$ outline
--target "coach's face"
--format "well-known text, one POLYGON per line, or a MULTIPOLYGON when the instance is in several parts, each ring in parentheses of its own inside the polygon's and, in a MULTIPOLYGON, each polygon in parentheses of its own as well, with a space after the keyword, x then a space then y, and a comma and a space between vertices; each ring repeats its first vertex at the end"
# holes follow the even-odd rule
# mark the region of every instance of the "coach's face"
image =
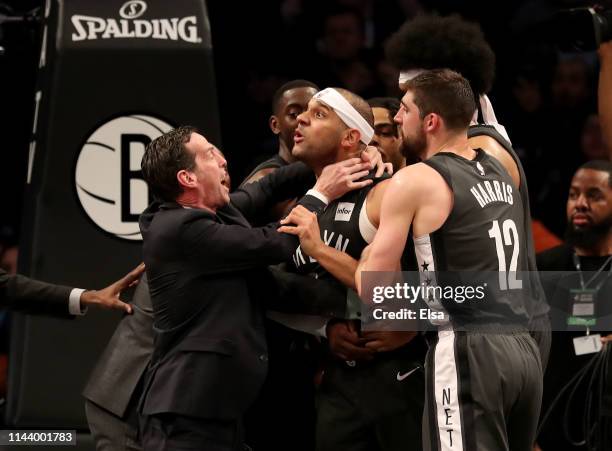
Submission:
POLYGON ((298 116, 298 126, 294 135, 294 146, 291 154, 297 159, 305 163, 314 169, 323 167, 336 161, 337 157, 344 134, 347 128, 334 111, 325 104, 314 99, 311 99, 305 112, 298 116))
POLYGON ((194 155, 195 166, 191 171, 187 171, 202 203, 208 207, 215 210, 229 203, 229 178, 227 172, 227 163, 221 153, 213 144, 209 142, 201 135, 197 133, 193 133, 189 141, 185 144, 185 148, 194 155))
POLYGON ((424 130, 424 122, 420 115, 419 109, 414 102, 414 96, 412 91, 407 91, 401 100, 400 108, 394 119, 397 124, 399 124, 402 137, 403 145, 402 153, 406 158, 423 157, 427 148, 427 139, 424 130))

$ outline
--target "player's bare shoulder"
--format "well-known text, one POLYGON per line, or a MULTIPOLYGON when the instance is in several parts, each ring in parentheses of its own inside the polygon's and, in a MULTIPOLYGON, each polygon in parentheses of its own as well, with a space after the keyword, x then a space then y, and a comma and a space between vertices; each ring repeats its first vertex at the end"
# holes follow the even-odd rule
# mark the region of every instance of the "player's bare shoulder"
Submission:
POLYGON ((435 169, 424 163, 417 163, 406 167, 397 172, 391 179, 391 184, 401 187, 403 191, 407 192, 412 197, 432 199, 437 197, 444 198, 444 193, 453 194, 443 178, 435 169))
POLYGON ((402 169, 393 176, 391 182, 403 187, 404 196, 397 196, 396 202, 409 203, 414 214, 412 226, 415 236, 430 233, 438 229, 445 222, 453 207, 453 195, 452 191, 440 173, 425 163, 418 163, 402 169))

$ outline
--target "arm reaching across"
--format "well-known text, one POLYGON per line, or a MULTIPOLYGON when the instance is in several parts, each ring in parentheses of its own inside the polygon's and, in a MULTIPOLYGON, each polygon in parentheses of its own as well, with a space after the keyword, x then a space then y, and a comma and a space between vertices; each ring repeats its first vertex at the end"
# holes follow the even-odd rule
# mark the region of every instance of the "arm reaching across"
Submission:
POLYGON ((129 314, 132 314, 132 307, 118 298, 122 291, 137 284, 145 269, 144 263, 141 264, 117 281, 106 287, 100 290, 88 290, 83 292, 80 297, 81 306, 86 307, 91 305, 108 309, 113 309, 122 310, 129 314))
POLYGON ((350 288, 354 288, 354 277, 357 266, 357 261, 348 254, 326 245, 321 239, 317 216, 299 205, 291 211, 291 213, 281 221, 282 226, 277 231, 294 235, 299 237, 302 250, 308 255, 315 259, 334 277, 344 285, 350 288), (295 226, 288 226, 284 224, 295 224, 295 226))
POLYGON ((361 282, 361 273, 365 271, 397 271, 400 266, 400 260, 411 228, 414 236, 420 236, 437 230, 445 221, 452 208, 453 197, 449 187, 444 180, 435 170, 423 163, 419 163, 399 170, 388 184, 382 200, 379 228, 371 245, 365 249, 358 267, 355 281, 359 294, 363 297, 361 282))

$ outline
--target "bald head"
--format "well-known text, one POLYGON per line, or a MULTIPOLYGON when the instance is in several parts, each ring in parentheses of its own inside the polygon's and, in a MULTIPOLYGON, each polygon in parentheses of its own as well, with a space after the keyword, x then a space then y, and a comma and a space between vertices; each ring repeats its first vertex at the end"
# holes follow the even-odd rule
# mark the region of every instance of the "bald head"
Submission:
POLYGON ((307 164, 317 173, 325 166, 357 155, 370 141, 374 123, 373 113, 368 103, 361 97, 349 91, 339 88, 329 88, 318 93, 310 100, 307 111, 298 116, 298 127, 295 134, 292 155, 297 159, 307 164))
POLYGON ((341 88, 333 88, 343 96, 349 103, 366 121, 371 127, 374 127, 374 118, 372 110, 369 104, 360 96, 348 90, 341 88))

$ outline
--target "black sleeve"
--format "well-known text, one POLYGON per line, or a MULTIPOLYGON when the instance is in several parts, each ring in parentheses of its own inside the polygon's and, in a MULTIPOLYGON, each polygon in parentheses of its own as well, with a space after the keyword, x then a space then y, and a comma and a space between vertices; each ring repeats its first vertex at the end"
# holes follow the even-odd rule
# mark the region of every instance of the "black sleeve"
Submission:
POLYGON ((245 217, 251 222, 261 210, 267 210, 277 203, 283 201, 303 196, 304 193, 315 184, 316 180, 313 171, 301 162, 297 162, 278 169, 255 182, 246 184, 234 191, 231 195, 231 203, 238 208, 245 217))
POLYGON ((46 283, 32 279, 19 275, 10 275, 0 269, 0 304, 13 310, 24 311, 30 313, 60 315, 69 315, 69 296, 72 289, 70 287, 46 283))
POLYGON ((274 287, 266 292, 276 294, 268 297, 266 307, 273 310, 285 313, 303 314, 344 318, 346 312, 347 289, 340 282, 330 279, 315 279, 309 276, 301 275, 285 271, 278 267, 270 267, 269 271, 274 287))
MULTIPOLYGON (((278 232, 279 223, 272 223, 264 227, 252 228, 247 228, 241 225, 230 225, 217 222, 210 216, 199 215, 187 219, 183 225, 181 236, 181 243, 183 251, 186 255, 197 260, 200 267, 205 274, 216 274, 247 269, 281 263, 289 260, 299 244, 298 238, 292 235, 278 232)), ((318 214, 325 208, 325 204, 314 196, 304 196, 299 203, 309 210, 318 214)))

